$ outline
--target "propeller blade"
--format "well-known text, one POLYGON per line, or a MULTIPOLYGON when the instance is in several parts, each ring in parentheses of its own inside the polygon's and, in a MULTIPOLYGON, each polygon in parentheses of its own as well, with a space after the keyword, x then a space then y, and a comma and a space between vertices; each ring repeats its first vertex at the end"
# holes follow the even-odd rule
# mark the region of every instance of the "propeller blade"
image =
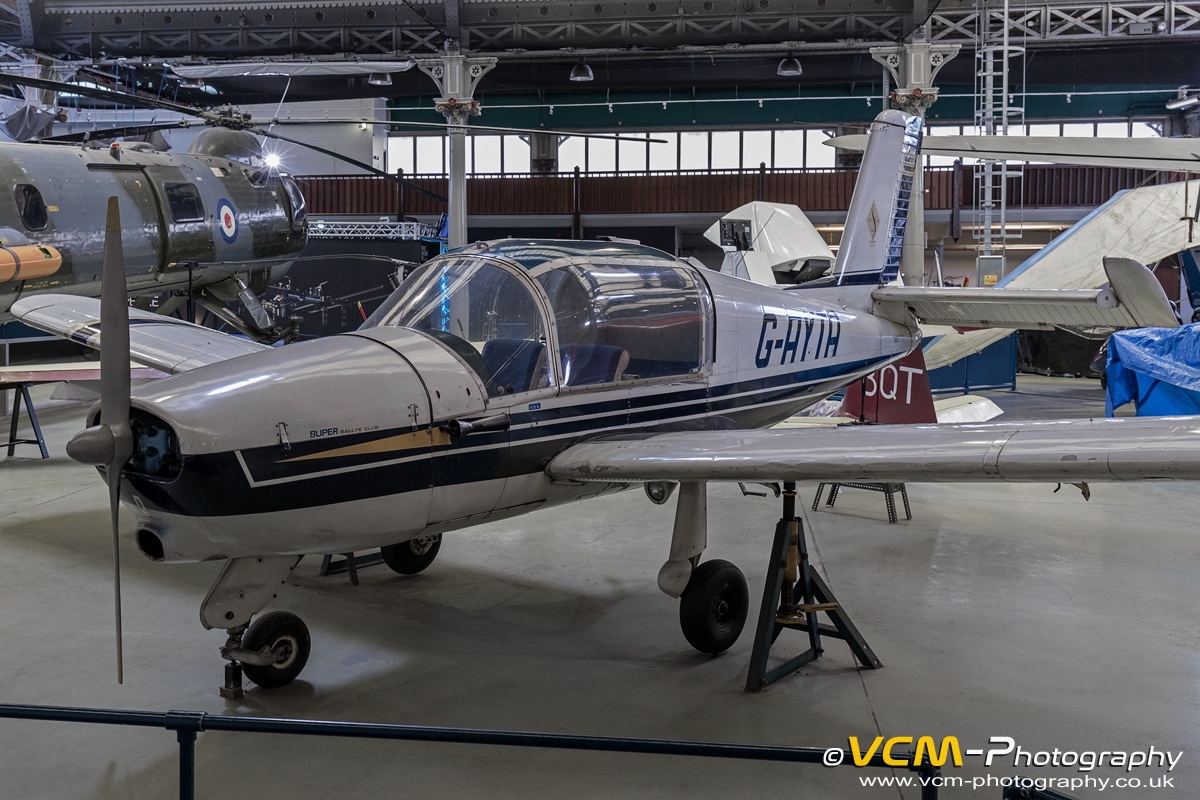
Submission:
POLYGON ((130 371, 128 298, 118 197, 109 197, 103 255, 101 295, 101 424, 111 432, 113 443, 112 457, 104 470, 108 485, 113 543, 114 599, 118 684, 123 683, 122 619, 120 585, 119 520, 121 472, 133 454, 133 437, 129 422, 131 381, 130 371))
POLYGON ((377 176, 385 178, 441 202, 448 202, 446 198, 409 181, 405 180, 367 164, 332 150, 277 134, 261 128, 246 128, 251 132, 264 137, 275 139, 316 151, 357 167, 377 176))
POLYGON ((113 538, 113 569, 114 591, 115 632, 117 664, 117 681, 119 685, 123 683, 123 637, 120 570, 119 527, 120 487, 120 477, 119 472, 114 472, 115 478, 109 478, 109 500, 113 538))

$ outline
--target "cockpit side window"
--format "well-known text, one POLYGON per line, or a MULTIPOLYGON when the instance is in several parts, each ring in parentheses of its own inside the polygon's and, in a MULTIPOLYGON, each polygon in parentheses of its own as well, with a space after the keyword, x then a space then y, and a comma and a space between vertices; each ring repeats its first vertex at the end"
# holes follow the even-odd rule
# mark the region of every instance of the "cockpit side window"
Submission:
POLYGON ((363 327, 376 325, 408 327, 427 333, 451 349, 479 375, 490 396, 495 397, 548 387, 552 381, 547 355, 545 330, 539 306, 528 286, 512 272, 481 259, 449 257, 433 261, 414 273, 397 292, 363 327))
POLYGON ((664 266, 620 266, 574 265, 553 270, 538 277, 550 300, 554 312, 565 386, 580 386, 646 379, 694 376, 703 368, 703 335, 704 319, 701 290, 696 277, 686 270, 664 266))
POLYGON ((48 212, 40 191, 31 184, 18 184, 15 188, 15 197, 22 223, 26 229, 33 231, 46 229, 48 222, 48 212))
POLYGON ((204 207, 198 190, 195 185, 188 183, 166 183, 163 188, 174 221, 178 223, 200 221, 204 220, 204 207))
POLYGON ((282 176, 282 182, 291 210, 291 224, 294 230, 300 230, 305 227, 307 219, 306 203, 303 193, 294 179, 288 176, 282 176))

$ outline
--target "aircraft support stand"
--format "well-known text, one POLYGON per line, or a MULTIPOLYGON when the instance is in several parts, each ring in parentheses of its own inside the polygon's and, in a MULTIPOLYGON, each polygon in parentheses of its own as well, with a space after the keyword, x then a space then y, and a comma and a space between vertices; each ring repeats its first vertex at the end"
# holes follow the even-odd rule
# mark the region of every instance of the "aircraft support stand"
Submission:
POLYGON ((874 670, 883 666, 838 602, 829 587, 810 564, 802 522, 796 515, 796 487, 794 482, 784 482, 783 487, 783 515, 777 524, 747 679, 746 691, 757 692, 823 655, 822 635, 844 640, 863 667, 874 670), (767 666, 772 647, 784 628, 807 632, 809 641, 809 650, 770 670, 767 666), (824 612, 834 624, 819 623, 818 612, 824 612))
MULTIPOLYGON (((225 665, 225 683, 219 690, 219 694, 223 699, 239 700, 244 697, 242 665, 240 661, 230 658, 225 665)), ((235 648, 241 650, 243 637, 247 626, 242 625, 227 630, 229 637, 225 646, 232 652, 235 648)))

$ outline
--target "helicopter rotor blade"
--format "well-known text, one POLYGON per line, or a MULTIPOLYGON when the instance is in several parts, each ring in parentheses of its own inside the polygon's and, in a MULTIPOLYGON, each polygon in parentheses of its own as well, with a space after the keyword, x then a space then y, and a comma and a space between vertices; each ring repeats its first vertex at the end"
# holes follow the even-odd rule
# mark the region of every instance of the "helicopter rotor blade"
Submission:
POLYGON ((624 136, 613 134, 599 134, 551 129, 531 129, 475 124, 467 125, 454 125, 445 123, 406 121, 387 121, 364 119, 320 119, 312 120, 290 119, 278 119, 269 121, 254 121, 255 125, 281 125, 353 124, 425 127, 453 130, 472 131, 495 131, 500 132, 534 134, 540 133, 560 136, 611 140, 627 142, 633 141, 670 144, 666 139, 624 136))
POLYGON ((163 100, 134 95, 112 90, 59 81, 28 77, 9 73, 0 73, 0 85, 6 84, 32 87, 64 94, 71 94, 133 107, 168 111, 209 120, 216 115, 194 107, 163 100))
POLYGON ((96 129, 91 129, 41 138, 36 142, 48 144, 62 143, 66 144, 122 138, 128 138, 158 131, 185 128, 191 127, 193 123, 186 121, 172 121, 174 122, 152 123, 126 126, 118 128, 96 129))
POLYGON ((259 128, 247 128, 251 132, 269 138, 275 139, 313 150, 332 157, 359 168, 372 174, 387 179, 440 202, 448 202, 446 198, 409 181, 400 178, 370 165, 329 149, 287 137, 259 128))

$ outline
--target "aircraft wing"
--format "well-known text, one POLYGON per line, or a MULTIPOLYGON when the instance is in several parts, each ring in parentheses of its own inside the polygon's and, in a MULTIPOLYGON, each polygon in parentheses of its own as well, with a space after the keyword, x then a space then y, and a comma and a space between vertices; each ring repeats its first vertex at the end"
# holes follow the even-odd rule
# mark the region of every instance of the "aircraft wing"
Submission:
MULTIPOLYGON (((1179 172, 1200 171, 1200 140, 1192 138, 1135 138, 1050 137, 1004 136, 927 136, 922 141, 921 154, 1016 161, 1030 161, 1092 166, 1138 168, 1179 172)), ((824 144, 844 150, 860 151, 865 150, 867 135, 848 135, 829 139, 824 144)))
POLYGON ((554 458, 547 467, 548 474, 557 481, 620 483, 651 481, 702 482, 706 481, 951 482, 1080 482, 1200 479, 1200 416, 1069 420, 949 425, 875 425, 769 430, 676 432, 618 435, 576 444, 554 458))
MULTIPOLYGON (((268 346, 181 320, 130 308, 130 353, 136 361, 172 374, 266 349, 268 346)), ((43 294, 17 300, 10 310, 19 321, 38 329, 98 349, 100 345, 100 300, 70 295, 43 294)))
POLYGON ((968 327, 1050 329, 1060 326, 1119 328, 1154 327, 1178 327, 1178 322, 1161 286, 1148 269, 1131 259, 1105 258, 1103 263, 1111 284, 1098 290, 1053 290, 994 288, 955 288, 887 286, 877 289, 873 294, 878 312, 893 318, 903 317, 899 307, 907 310, 924 324, 968 327))

